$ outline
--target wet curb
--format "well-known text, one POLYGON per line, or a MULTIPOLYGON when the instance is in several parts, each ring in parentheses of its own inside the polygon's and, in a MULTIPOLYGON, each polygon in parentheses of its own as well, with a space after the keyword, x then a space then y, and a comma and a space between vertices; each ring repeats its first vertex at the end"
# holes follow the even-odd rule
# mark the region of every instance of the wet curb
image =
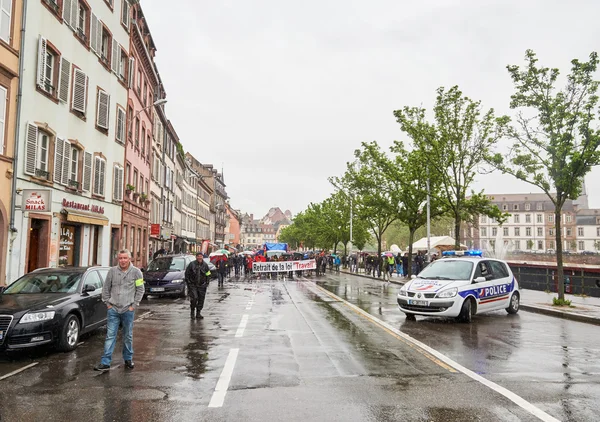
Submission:
MULTIPOLYGON (((387 281, 380 278, 374 277, 368 275, 357 273, 353 273, 348 271, 340 270, 340 273, 343 273, 348 275, 352 275, 373 280, 382 282, 383 283, 387 281)), ((390 283, 399 285, 403 285, 407 282, 405 281, 398 281, 390 280, 390 283)))
POLYGON ((600 325, 600 318, 594 317, 589 316, 581 314, 568 312, 549 309, 545 307, 530 305, 524 305, 522 302, 520 305, 520 309, 529 312, 542 314, 555 317, 573 321, 587 323, 596 325, 600 325))

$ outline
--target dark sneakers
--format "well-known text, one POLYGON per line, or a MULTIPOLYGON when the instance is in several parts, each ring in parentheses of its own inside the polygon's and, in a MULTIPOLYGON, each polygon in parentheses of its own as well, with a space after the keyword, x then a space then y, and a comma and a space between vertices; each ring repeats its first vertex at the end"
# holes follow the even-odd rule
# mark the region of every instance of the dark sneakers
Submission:
POLYGON ((97 371, 104 372, 110 370, 110 365, 100 364, 96 364, 98 365, 94 366, 94 370, 97 371))
POLYGON ((125 363, 125 368, 130 369, 134 369, 135 364, 134 366, 133 360, 132 362, 131 360, 126 360, 125 363))
POLYGON ((201 314, 199 310, 197 310, 196 313, 196 319, 202 319, 204 318, 201 314))

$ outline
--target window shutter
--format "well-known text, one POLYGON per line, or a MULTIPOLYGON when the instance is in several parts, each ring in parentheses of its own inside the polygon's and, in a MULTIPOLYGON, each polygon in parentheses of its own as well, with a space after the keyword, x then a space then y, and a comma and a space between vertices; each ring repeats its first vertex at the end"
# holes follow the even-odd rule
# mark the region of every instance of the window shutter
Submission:
POLYGON ((4 154, 5 132, 5 121, 7 101, 7 91, 5 87, 0 86, 0 154, 4 154))
POLYGON ((62 170, 62 184, 68 187, 69 178, 70 174, 71 158, 71 145, 69 141, 64 141, 63 165, 62 170))
POLYGON ((71 68, 71 64, 68 60, 63 57, 61 60, 60 70, 59 87, 59 100, 66 103, 68 102, 69 90, 70 74, 71 68))
POLYGON ((37 148, 38 132, 38 128, 35 124, 28 123, 27 126, 26 151, 25 154, 25 173, 32 175, 35 175, 35 170, 37 163, 37 148))
POLYGON ((118 107, 117 108, 117 120, 116 137, 117 141, 124 143, 125 141, 125 128, 126 120, 125 111, 118 107))
POLYGON ((97 31, 98 33, 99 22, 97 16, 92 13, 90 19, 91 23, 90 38, 90 46, 92 50, 93 51, 98 54, 99 47, 97 41, 97 31))
POLYGON ((112 43, 112 50, 111 67, 112 71, 118 76, 119 67, 120 51, 120 46, 118 42, 113 38, 112 43))
POLYGON ((54 166, 54 181, 57 183, 62 183, 63 178, 63 174, 64 154, 65 143, 64 139, 57 137, 55 143, 54 166))
POLYGON ((114 176, 113 195, 113 199, 119 201, 123 201, 123 181, 124 169, 118 165, 114 165, 114 176))
POLYGON ((64 22, 68 25, 71 25, 72 17, 71 19, 72 10, 72 6, 73 0, 63 0, 63 18, 64 22))
POLYGON ((110 97, 104 90, 100 90, 98 94, 97 120, 97 125, 100 127, 108 130, 109 126, 109 113, 110 97))
MULTIPOLYGON (((102 22, 99 18, 96 32, 91 34, 91 36, 95 36, 96 38, 97 51, 96 52, 98 56, 102 56, 102 37, 103 27, 102 22)), ((106 47, 110 48, 110 45, 106 47)))
POLYGON ((73 88, 72 109, 80 112, 85 114, 86 110, 87 90, 87 77, 85 73, 78 69, 74 69, 74 84, 73 88))
POLYGON ((88 152, 85 152, 84 155, 83 178, 83 190, 89 192, 91 188, 92 172, 92 154, 88 152))
POLYGON ((104 197, 105 193, 105 183, 106 165, 106 161, 102 160, 100 160, 99 165, 100 163, 100 168, 99 175, 100 173, 99 190, 99 195, 104 197))
POLYGON ((122 13, 121 22, 124 24, 127 29, 127 31, 129 31, 130 25, 130 5, 128 0, 123 0, 122 5, 122 13))
POLYGON ((129 60, 128 79, 128 86, 129 88, 133 88, 133 84, 135 67, 135 58, 130 56, 129 60))
POLYGON ((94 161, 94 174, 93 193, 95 194, 99 194, 100 186, 100 166, 101 158, 95 156, 94 161))
POLYGON ((46 62, 47 46, 47 42, 44 37, 40 36, 39 40, 38 49, 38 60, 37 85, 43 89, 44 89, 45 72, 46 62))
MULTIPOLYGON (((74 31, 77 31, 77 27, 79 18, 79 0, 71 0, 71 10, 70 23, 69 23, 71 27, 74 31)), ((63 7, 65 7, 64 5, 63 3, 63 7)))

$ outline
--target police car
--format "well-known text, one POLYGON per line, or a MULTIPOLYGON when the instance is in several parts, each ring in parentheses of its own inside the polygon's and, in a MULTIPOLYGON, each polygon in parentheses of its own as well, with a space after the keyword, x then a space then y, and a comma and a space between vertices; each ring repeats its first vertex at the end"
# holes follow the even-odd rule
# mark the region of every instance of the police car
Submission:
POLYGON ((463 322, 470 322, 473 315, 489 311, 504 309, 510 314, 515 314, 519 311, 520 296, 518 283, 507 263, 499 259, 483 258, 481 251, 449 251, 443 253, 443 258, 432 262, 417 276, 415 276, 400 289, 397 299, 400 310, 405 313, 408 319, 414 320, 416 315, 447 317, 454 317, 463 322))

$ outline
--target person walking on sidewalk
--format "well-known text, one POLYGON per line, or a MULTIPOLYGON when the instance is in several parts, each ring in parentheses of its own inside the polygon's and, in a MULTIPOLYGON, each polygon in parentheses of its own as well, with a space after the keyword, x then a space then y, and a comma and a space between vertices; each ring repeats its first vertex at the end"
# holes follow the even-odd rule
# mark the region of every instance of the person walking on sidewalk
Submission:
POLYGON ((123 327, 122 333, 123 341, 123 357, 126 369, 133 369, 133 332, 134 314, 145 292, 143 276, 140 270, 131 264, 131 253, 125 249, 118 252, 118 266, 111 267, 104 283, 102 293, 102 301, 107 305, 107 331, 101 363, 93 368, 98 371, 108 371, 110 367, 115 346, 119 326, 123 327))
POLYGON ((201 312, 203 307, 211 273, 209 268, 203 258, 203 254, 199 251, 196 255, 196 261, 191 262, 188 266, 185 273, 185 282, 188 288, 188 293, 190 300, 190 317, 193 318, 203 319, 201 312))
POLYGON ((224 280, 227 274, 228 269, 227 267, 228 261, 224 256, 222 259, 218 260, 217 264, 218 282, 218 286, 221 287, 224 285, 224 280))

